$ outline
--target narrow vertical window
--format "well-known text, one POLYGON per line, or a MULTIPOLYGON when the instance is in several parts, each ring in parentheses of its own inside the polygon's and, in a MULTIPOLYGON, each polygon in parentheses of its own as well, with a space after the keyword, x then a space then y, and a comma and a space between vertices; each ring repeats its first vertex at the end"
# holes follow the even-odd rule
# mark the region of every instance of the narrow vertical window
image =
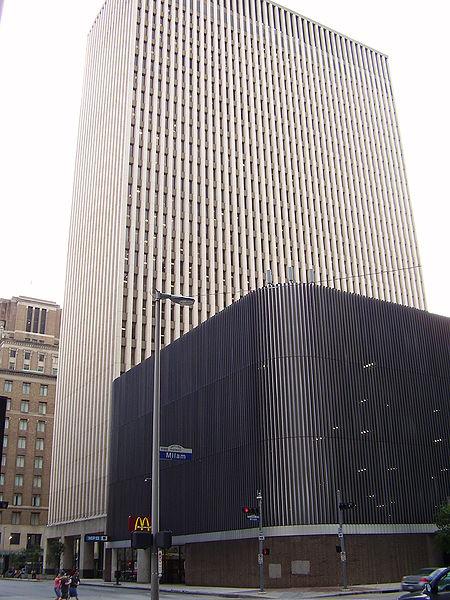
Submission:
POLYGON ((39 308, 35 308, 34 311, 33 328, 33 332, 38 333, 39 322, 40 310, 39 308))
POLYGON ((28 306, 27 311, 26 330, 27 332, 31 332, 32 321, 33 311, 33 307, 28 306))

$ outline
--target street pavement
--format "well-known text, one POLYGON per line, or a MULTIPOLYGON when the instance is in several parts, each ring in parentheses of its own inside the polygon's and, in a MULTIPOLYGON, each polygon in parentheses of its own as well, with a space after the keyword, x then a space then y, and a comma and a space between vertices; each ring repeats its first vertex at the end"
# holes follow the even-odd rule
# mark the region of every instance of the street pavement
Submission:
MULTIPOLYGON (((310 590, 269 590, 262 594, 255 590, 236 590, 229 588, 203 588, 190 591, 185 585, 175 591, 162 588, 160 595, 162 600, 189 600, 219 597, 250 598, 263 598, 269 600, 313 600, 320 598, 340 597, 346 600, 396 600, 402 593, 398 591, 389 593, 388 589, 393 590, 392 583, 390 588, 381 586, 361 586, 364 590, 353 589, 341 596, 342 592, 337 588, 326 588, 310 590)), ((90 582, 80 585, 79 590, 79 596, 80 600, 98 599, 103 600, 149 600, 149 586, 131 587, 125 585, 117 586, 90 582)), ((41 581, 0 579, 0 597, 10 600, 39 599, 48 599, 54 598, 52 581, 48 580, 41 581)))
MULTIPOLYGON (((38 600, 42 599, 49 600, 55 597, 52 582, 48 580, 36 582, 15 580, 0 579, 0 598, 10 600, 38 600)), ((149 591, 145 591, 119 588, 105 588, 86 586, 81 585, 79 589, 79 600, 89 600, 93 599, 102 600, 149 600, 149 591)), ((195 596, 174 594, 161 594, 161 600, 191 600, 199 597, 195 596)), ((206 596, 200 596, 204 600, 206 596)))

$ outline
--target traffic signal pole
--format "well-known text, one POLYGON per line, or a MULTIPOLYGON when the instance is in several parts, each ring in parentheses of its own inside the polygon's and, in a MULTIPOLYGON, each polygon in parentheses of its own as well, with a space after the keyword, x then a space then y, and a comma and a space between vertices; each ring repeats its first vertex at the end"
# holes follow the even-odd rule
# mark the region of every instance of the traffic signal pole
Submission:
POLYGON ((339 518, 339 523, 338 536, 341 548, 341 551, 340 555, 341 559, 341 580, 343 589, 347 589, 348 585, 347 580, 347 560, 345 548, 345 543, 343 529, 343 506, 341 492, 339 489, 337 492, 337 498, 339 518))
POLYGON ((155 308, 155 328, 154 351, 154 383, 153 406, 152 468, 152 472, 151 519, 151 532, 153 535, 153 541, 151 549, 151 600, 159 600, 158 549, 156 545, 156 535, 159 530, 159 496, 160 462, 159 452, 160 442, 160 360, 161 338, 161 297, 160 292, 156 291, 154 304, 155 308))
POLYGON ((259 533, 258 540, 259 538, 258 553, 259 575, 259 584, 260 592, 264 592, 264 560, 263 547, 264 541, 263 528, 262 524, 263 522, 262 499, 262 494, 260 490, 257 493, 258 508, 259 518, 259 533))

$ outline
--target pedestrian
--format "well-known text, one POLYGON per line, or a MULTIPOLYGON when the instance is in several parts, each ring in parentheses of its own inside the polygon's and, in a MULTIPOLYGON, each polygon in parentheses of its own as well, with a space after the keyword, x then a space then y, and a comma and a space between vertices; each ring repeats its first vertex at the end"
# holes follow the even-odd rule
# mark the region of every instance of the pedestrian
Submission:
POLYGON ((54 581, 54 590, 56 598, 56 600, 59 600, 61 597, 61 577, 60 573, 58 573, 55 578, 54 581))
POLYGON ((72 598, 78 598, 78 594, 77 589, 80 582, 79 574, 78 570, 75 570, 70 579, 69 584, 69 597, 72 598))
POLYGON ((61 578, 61 599, 65 600, 69 598, 69 588, 70 576, 66 573, 64 573, 61 578))

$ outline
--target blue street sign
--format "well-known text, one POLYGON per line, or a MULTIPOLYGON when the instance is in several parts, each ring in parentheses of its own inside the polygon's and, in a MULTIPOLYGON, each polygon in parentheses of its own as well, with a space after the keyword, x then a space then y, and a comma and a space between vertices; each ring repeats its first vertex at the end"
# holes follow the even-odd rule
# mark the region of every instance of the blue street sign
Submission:
POLYGON ((160 447, 160 460, 184 460, 182 461, 192 460, 192 449, 183 447, 179 445, 171 445, 167 447, 160 447))
POLYGON ((108 541, 108 537, 107 535, 89 534, 85 534, 84 539, 85 542, 104 542, 108 541))

